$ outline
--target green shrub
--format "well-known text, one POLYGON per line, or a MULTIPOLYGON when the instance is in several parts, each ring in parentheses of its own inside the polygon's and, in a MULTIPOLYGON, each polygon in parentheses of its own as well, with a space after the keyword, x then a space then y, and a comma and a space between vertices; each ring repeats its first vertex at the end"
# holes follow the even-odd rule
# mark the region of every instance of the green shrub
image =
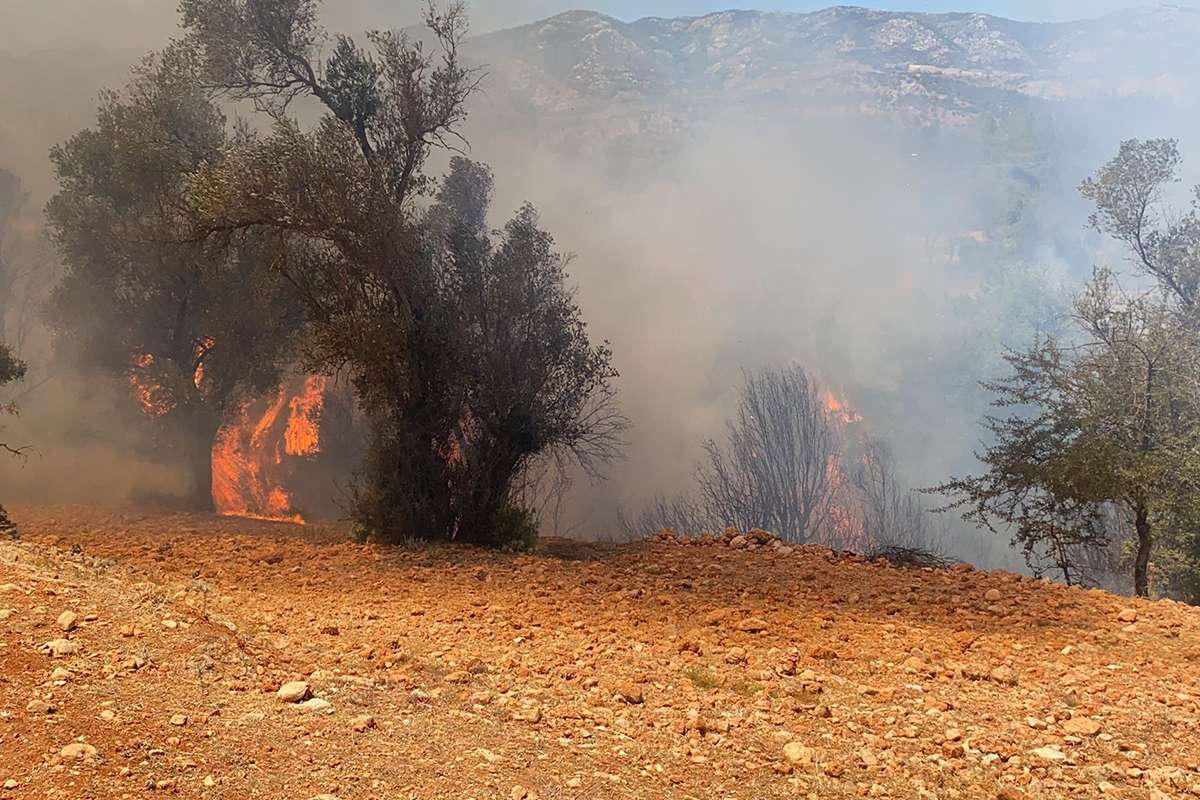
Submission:
POLYGON ((493 527, 495 547, 516 552, 531 552, 536 548, 538 540, 538 528, 536 516, 532 510, 508 502, 496 511, 493 527))

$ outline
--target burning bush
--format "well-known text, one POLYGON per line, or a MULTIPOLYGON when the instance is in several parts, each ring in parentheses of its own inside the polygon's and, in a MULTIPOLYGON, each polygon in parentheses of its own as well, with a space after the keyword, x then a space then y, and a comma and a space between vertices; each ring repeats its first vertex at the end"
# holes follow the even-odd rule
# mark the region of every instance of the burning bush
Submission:
POLYGON ((706 442, 707 459, 697 468, 697 494, 659 499, 635 518, 619 516, 626 535, 637 536, 665 527, 694 535, 731 526, 741 530, 766 529, 790 544, 817 543, 837 549, 876 553, 908 551, 936 554, 941 549, 927 510, 912 491, 898 482, 893 457, 883 441, 851 434, 863 420, 845 401, 812 380, 800 366, 747 373, 735 416, 728 421, 726 442, 706 442))

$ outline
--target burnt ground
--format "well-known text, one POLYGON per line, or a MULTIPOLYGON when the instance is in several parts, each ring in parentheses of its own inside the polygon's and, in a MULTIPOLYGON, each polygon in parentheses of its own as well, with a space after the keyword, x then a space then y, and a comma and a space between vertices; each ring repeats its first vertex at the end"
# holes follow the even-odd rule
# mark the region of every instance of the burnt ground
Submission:
POLYGON ((1200 612, 1171 602, 1142 602, 995 573, 895 568, 808 547, 790 552, 654 542, 622 546, 551 542, 537 555, 509 555, 449 546, 411 549, 356 545, 336 528, 291 526, 227 518, 74 508, 17 508, 22 540, 0 547, 0 798, 462 798, 931 798, 1102 797, 1162 799, 1200 793, 1200 612), (289 681, 305 681, 318 703, 284 703, 275 692, 289 681))

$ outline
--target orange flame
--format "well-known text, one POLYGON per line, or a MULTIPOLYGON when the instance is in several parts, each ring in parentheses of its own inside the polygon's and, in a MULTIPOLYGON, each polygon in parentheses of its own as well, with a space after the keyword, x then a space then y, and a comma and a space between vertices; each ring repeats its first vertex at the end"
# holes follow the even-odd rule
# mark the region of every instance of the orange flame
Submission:
MULTIPOLYGON (((854 497, 853 489, 840 452, 835 452, 826 466, 826 472, 831 488, 828 510, 828 522, 831 533, 831 545, 838 549, 861 551, 867 543, 868 536, 862 514, 854 497)), ((845 430, 849 425, 863 422, 863 417, 850 406, 846 399, 827 388, 824 392, 824 405, 827 416, 840 436, 845 439, 845 430)))
POLYGON ((319 415, 323 408, 327 379, 322 376, 310 376, 306 378, 303 392, 290 400, 290 416, 284 435, 287 455, 295 456, 311 456, 319 452, 319 415))
POLYGON ((165 416, 174 408, 175 404, 169 394, 161 385, 151 382, 146 373, 153 367, 155 360, 151 353, 133 356, 127 376, 134 398, 147 416, 155 419, 165 416))
POLYGON ((284 485, 288 471, 288 458, 311 457, 320 452, 320 415, 323 409, 327 378, 310 375, 297 393, 289 392, 286 385, 279 388, 273 398, 263 408, 262 401, 243 407, 236 418, 222 429, 213 448, 213 497, 216 510, 221 514, 304 524, 304 518, 294 510, 292 497, 284 485), (289 414, 283 416, 285 406, 289 414))

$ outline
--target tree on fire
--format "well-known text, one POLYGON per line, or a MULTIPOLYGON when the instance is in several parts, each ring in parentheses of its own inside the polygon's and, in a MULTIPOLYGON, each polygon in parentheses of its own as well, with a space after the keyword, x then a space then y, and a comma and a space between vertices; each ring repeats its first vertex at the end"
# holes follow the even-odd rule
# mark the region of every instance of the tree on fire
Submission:
POLYGON ((423 167, 433 147, 450 147, 465 116, 464 104, 481 79, 458 55, 467 22, 463 5, 427 9, 426 23, 437 42, 437 56, 401 34, 371 33, 369 51, 339 35, 327 61, 316 60, 323 41, 315 0, 183 0, 181 8, 190 43, 203 54, 204 81, 220 95, 252 102, 275 121, 271 134, 235 143, 223 160, 204 165, 192 181, 191 202, 207 241, 235 241, 250 231, 263 236, 277 248, 277 267, 302 298, 313 324, 307 363, 316 370, 347 369, 373 428, 369 456, 353 495, 355 520, 362 535, 441 537, 497 543, 531 529, 524 511, 512 508, 513 479, 535 457, 566 451, 587 465, 614 455, 622 420, 612 409, 611 356, 606 346, 592 345, 566 283, 564 262, 528 207, 494 235, 485 230, 492 178, 481 167, 457 159, 432 208, 421 212, 418 201, 439 188, 423 167), (301 95, 318 101, 327 113, 311 130, 304 130, 288 109, 301 95))
POLYGON ((829 465, 840 454, 840 443, 827 414, 817 386, 799 366, 746 375, 736 416, 727 423, 727 442, 723 447, 712 439, 705 444, 708 459, 698 468, 698 485, 702 504, 710 518, 745 529, 762 526, 789 542, 804 543, 817 536, 831 537, 832 507, 837 489, 829 465))
POLYGON ((1029 351, 1009 353, 1010 376, 984 385, 997 394, 994 405, 1006 412, 983 421, 994 442, 979 455, 986 469, 981 475, 952 479, 935 490, 951 496, 950 508, 963 509, 965 518, 991 530, 1009 528, 1032 563, 1049 559, 1069 582, 1080 581, 1080 554, 1106 550, 1119 529, 1133 528, 1128 554, 1136 594, 1149 595, 1151 558, 1157 549, 1167 562, 1193 565, 1166 576, 1166 588, 1188 596, 1195 586, 1197 502, 1200 468, 1195 455, 1200 444, 1200 389, 1197 293, 1200 289, 1200 218, 1196 204, 1187 214, 1169 215, 1160 208, 1164 187, 1175 181, 1180 159, 1175 142, 1168 140, 1124 141, 1118 155, 1083 185, 1080 191, 1096 205, 1092 226, 1126 245, 1135 268, 1153 280, 1153 288, 1135 292, 1124 289, 1110 269, 1098 269, 1074 303, 1074 337, 1047 337, 1029 351))
POLYGON ((302 320, 302 311, 269 268, 262 239, 251 235, 228 244, 183 241, 192 230, 183 200, 184 177, 202 165, 219 163, 230 140, 224 116, 201 89, 197 60, 186 47, 175 45, 137 65, 126 89, 102 93, 96 124, 51 151, 60 187, 46 208, 50 229, 65 264, 65 275, 51 301, 51 321, 60 332, 60 356, 131 386, 155 430, 155 440, 164 458, 183 459, 192 474, 191 506, 211 510, 211 451, 220 424, 249 395, 277 386, 284 355, 302 320))

